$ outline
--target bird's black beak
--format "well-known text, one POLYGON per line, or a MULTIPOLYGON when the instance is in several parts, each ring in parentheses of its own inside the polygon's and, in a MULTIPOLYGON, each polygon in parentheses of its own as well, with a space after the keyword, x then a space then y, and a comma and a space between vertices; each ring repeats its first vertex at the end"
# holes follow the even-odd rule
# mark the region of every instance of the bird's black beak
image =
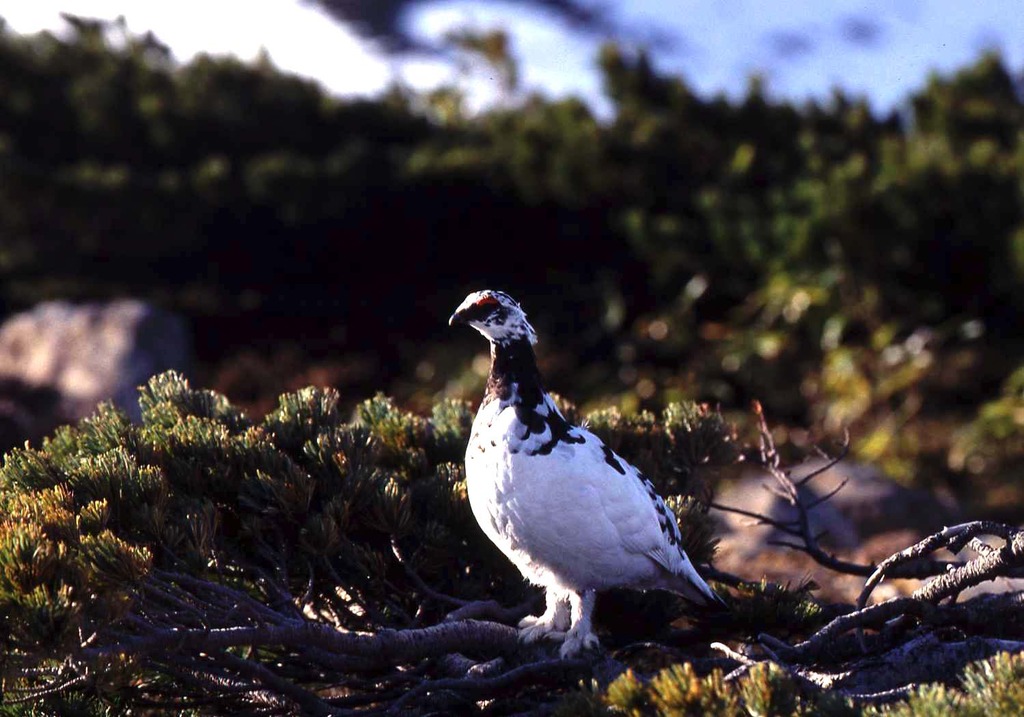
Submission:
POLYGON ((470 324, 470 322, 483 320, 492 313, 497 305, 497 301, 493 299, 489 301, 483 300, 479 300, 475 303, 470 304, 464 303, 458 307, 449 319, 449 325, 462 324, 470 324))

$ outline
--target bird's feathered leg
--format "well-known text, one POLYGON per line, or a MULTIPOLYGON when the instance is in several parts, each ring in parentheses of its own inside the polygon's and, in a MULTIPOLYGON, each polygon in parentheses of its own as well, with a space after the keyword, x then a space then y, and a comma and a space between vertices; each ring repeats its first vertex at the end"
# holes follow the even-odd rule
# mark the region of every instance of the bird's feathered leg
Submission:
POLYGON ((571 628, 567 634, 560 650, 560 657, 567 658, 574 655, 584 649, 597 647, 599 643, 597 638, 592 629, 591 617, 596 601, 596 590, 587 590, 580 593, 570 593, 569 600, 571 611, 571 628))
POLYGON ((548 638, 559 639, 564 637, 571 624, 570 608, 569 603, 571 594, 548 587, 546 591, 546 611, 540 616, 529 615, 519 622, 520 631, 519 636, 523 642, 530 643, 540 639, 548 638))

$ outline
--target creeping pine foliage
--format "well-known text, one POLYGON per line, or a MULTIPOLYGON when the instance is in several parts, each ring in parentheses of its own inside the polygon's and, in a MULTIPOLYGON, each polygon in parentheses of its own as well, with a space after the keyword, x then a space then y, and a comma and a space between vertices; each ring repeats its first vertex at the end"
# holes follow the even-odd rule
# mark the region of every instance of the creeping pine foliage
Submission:
POLYGON ((727 466, 738 461, 739 449, 734 432, 720 413, 703 404, 690 402, 669 404, 658 417, 647 410, 632 416, 625 416, 616 408, 600 409, 586 417, 587 426, 617 453, 626 457, 665 494, 680 494, 688 489, 701 468, 727 466))
MULTIPOLYGON (((469 509, 462 461, 473 417, 472 406, 460 401, 439 401, 429 418, 406 413, 381 394, 360 404, 351 419, 343 416, 334 390, 309 388, 280 397, 279 406, 262 420, 246 415, 217 393, 192 388, 181 375, 171 372, 154 377, 141 391, 142 423, 137 426, 108 404, 76 425, 63 427, 40 445, 10 451, 0 470, 0 632, 4 693, 32 692, 34 675, 59 673, 63 662, 84 646, 131 638, 132 619, 175 621, 178 615, 155 611, 153 595, 169 600, 160 580, 174 574, 173 586, 189 576, 240 591, 277 609, 284 594, 307 617, 346 630, 369 632, 439 622, 450 607, 423 596, 421 586, 466 600, 493 599, 510 606, 534 594, 512 565, 483 537, 469 509)), ((684 548, 699 561, 711 558, 715 549, 709 520, 699 503, 677 493, 694 455, 703 463, 733 460, 732 436, 716 414, 697 407, 669 409, 661 420, 645 415, 637 419, 601 417, 600 429, 630 460, 640 455, 685 527, 684 548), (708 444, 716 431, 725 450, 687 445, 687 430, 708 444)), ((40 699, 46 709, 72 709, 74 700, 97 698, 96 707, 141 699, 138 684, 158 685, 169 694, 178 689, 172 673, 151 674, 145 659, 92 671, 86 683, 40 699)))
POLYGON ((852 717, 862 713, 848 701, 825 694, 804 695, 796 681, 778 666, 762 663, 755 666, 736 681, 727 681, 721 670, 716 669, 705 675, 698 675, 690 663, 670 665, 645 682, 630 670, 620 675, 603 692, 590 687, 564 699, 557 714, 561 717, 570 717, 627 715, 631 717, 645 717, 652 715, 671 717, 799 717, 814 715, 829 717, 852 717))
MULTIPOLYGON (((187 713, 198 704, 251 711, 252 702, 188 676, 239 659, 265 661, 286 676, 303 676, 307 685, 345 684, 347 699, 374 698, 374 680, 345 675, 344 665, 310 676, 301 652, 267 645, 253 651, 229 650, 222 658, 175 643, 152 653, 103 652, 104 645, 123 645, 168 626, 206 633, 213 618, 223 627, 255 625, 236 600, 252 600, 247 610, 270 610, 351 633, 374 634, 440 623, 450 608, 437 594, 514 605, 534 594, 507 560, 481 535, 468 505, 462 460, 472 421, 472 407, 461 401, 441 401, 427 418, 403 411, 382 395, 364 402, 347 418, 333 390, 309 388, 280 397, 279 406, 262 420, 247 416, 214 392, 193 389, 180 375, 169 373, 154 377, 141 391, 142 424, 136 425, 108 405, 77 425, 61 428, 40 446, 11 451, 0 470, 0 715, 121 714, 157 706, 187 713)), ((867 707, 804 689, 799 680, 778 666, 759 664, 734 679, 715 671, 699 674, 692 664, 675 664, 655 674, 626 672, 608 684, 555 687, 561 715, 1000 715, 1024 712, 1024 657, 1002 655, 969 668, 960 682, 919 688, 904 705, 867 707)), ((733 434, 717 413, 693 404, 632 417, 606 412, 591 416, 591 425, 617 450, 643 467, 684 524, 684 548, 700 562, 713 556, 715 545, 704 507, 678 489, 703 468, 737 460, 733 434)), ((766 583, 741 586, 732 599, 736 633, 807 634, 825 619, 806 588, 784 589, 766 583)), ((669 596, 629 594, 628 613, 656 615, 660 631, 683 609, 669 596)), ((616 645, 614 621, 610 622, 607 644, 616 645)))
POLYGON ((864 712, 872 717, 888 716, 897 717, 999 717, 1024 714, 1024 654, 1000 653, 993 658, 975 663, 966 669, 959 685, 952 687, 940 685, 927 685, 917 688, 910 696, 906 703, 884 708, 870 708, 864 712))
POLYGON ((736 632, 754 638, 768 628, 775 637, 797 634, 808 634, 821 627, 828 621, 821 606, 811 598, 811 591, 817 586, 810 580, 793 587, 780 585, 763 580, 758 583, 746 583, 737 588, 737 599, 733 601, 730 616, 731 625, 736 632))
POLYGON ((837 695, 802 689, 797 680, 775 664, 758 663, 737 680, 726 681, 720 669, 700 677, 689 663, 672 665, 645 682, 630 671, 623 673, 603 690, 591 686, 565 698, 556 713, 561 717, 609 717, 613 715, 683 717, 801 717, 815 715, 826 717, 1009 717, 1024 714, 1024 654, 1001 653, 992 658, 969 665, 961 676, 949 675, 952 685, 930 684, 915 688, 907 701, 891 705, 859 706, 837 695))

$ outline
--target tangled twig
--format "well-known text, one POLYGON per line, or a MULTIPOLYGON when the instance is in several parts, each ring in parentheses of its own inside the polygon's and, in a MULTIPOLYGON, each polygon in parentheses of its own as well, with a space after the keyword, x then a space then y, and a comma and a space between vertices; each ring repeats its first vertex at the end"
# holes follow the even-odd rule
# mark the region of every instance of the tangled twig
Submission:
POLYGON ((824 455, 825 463, 795 480, 783 466, 759 406, 755 406, 760 435, 759 450, 761 463, 772 478, 771 491, 791 505, 796 514, 788 520, 714 503, 711 507, 751 518, 793 539, 773 542, 803 552, 831 571, 865 577, 865 583, 853 609, 838 616, 793 646, 766 633, 757 637, 763 656, 757 660, 718 643, 714 646, 741 665, 733 674, 743 673, 759 662, 769 662, 823 689, 836 688, 843 680, 851 683, 839 691, 860 703, 882 703, 902 698, 914 684, 937 678, 972 659, 980 659, 1003 649, 1021 649, 1018 642, 991 634, 992 615, 1020 607, 1021 595, 991 598, 981 607, 953 604, 962 591, 997 577, 1014 577, 1024 571, 1024 530, 992 521, 975 521, 947 527, 886 558, 876 566, 845 561, 826 551, 812 528, 810 512, 835 496, 846 484, 845 480, 819 497, 810 497, 800 489, 836 465, 848 451, 849 439, 845 435, 837 456, 824 455), (909 596, 895 598, 873 605, 866 604, 879 584, 890 578, 932 578, 909 596), (935 631, 953 625, 989 632, 960 642, 944 642, 935 631), (875 675, 876 685, 851 678, 879 658, 891 662, 889 672, 875 675), (977 555, 954 563, 930 557, 942 549, 958 556, 969 545, 977 555), (900 669, 900 660, 919 650, 928 655, 927 659, 915 658, 919 672, 900 669), (856 635, 861 650, 851 652, 842 638, 852 632, 856 635), (876 629, 880 634, 870 647, 864 642, 864 629, 876 629), (989 535, 1004 541, 998 548, 979 539, 989 535))

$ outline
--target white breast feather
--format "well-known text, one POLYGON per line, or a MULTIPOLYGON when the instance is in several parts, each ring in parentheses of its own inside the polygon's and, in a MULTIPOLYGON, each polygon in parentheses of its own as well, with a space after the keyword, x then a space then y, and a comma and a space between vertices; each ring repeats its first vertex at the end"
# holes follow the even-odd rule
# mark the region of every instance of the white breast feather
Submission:
POLYGON ((512 407, 503 408, 494 400, 477 415, 467 456, 467 479, 472 510, 487 534, 533 583, 575 590, 602 589, 616 586, 657 587, 662 573, 697 575, 678 546, 679 531, 673 516, 633 466, 611 452, 625 473, 619 472, 606 461, 605 448, 599 438, 582 428, 574 427, 571 435, 585 437, 582 443, 560 442, 548 455, 526 453, 529 446, 541 445, 551 436, 543 434, 521 441, 522 427, 512 407), (675 536, 676 545, 672 545, 661 523, 675 536), (665 509, 659 523, 658 503, 665 509))

